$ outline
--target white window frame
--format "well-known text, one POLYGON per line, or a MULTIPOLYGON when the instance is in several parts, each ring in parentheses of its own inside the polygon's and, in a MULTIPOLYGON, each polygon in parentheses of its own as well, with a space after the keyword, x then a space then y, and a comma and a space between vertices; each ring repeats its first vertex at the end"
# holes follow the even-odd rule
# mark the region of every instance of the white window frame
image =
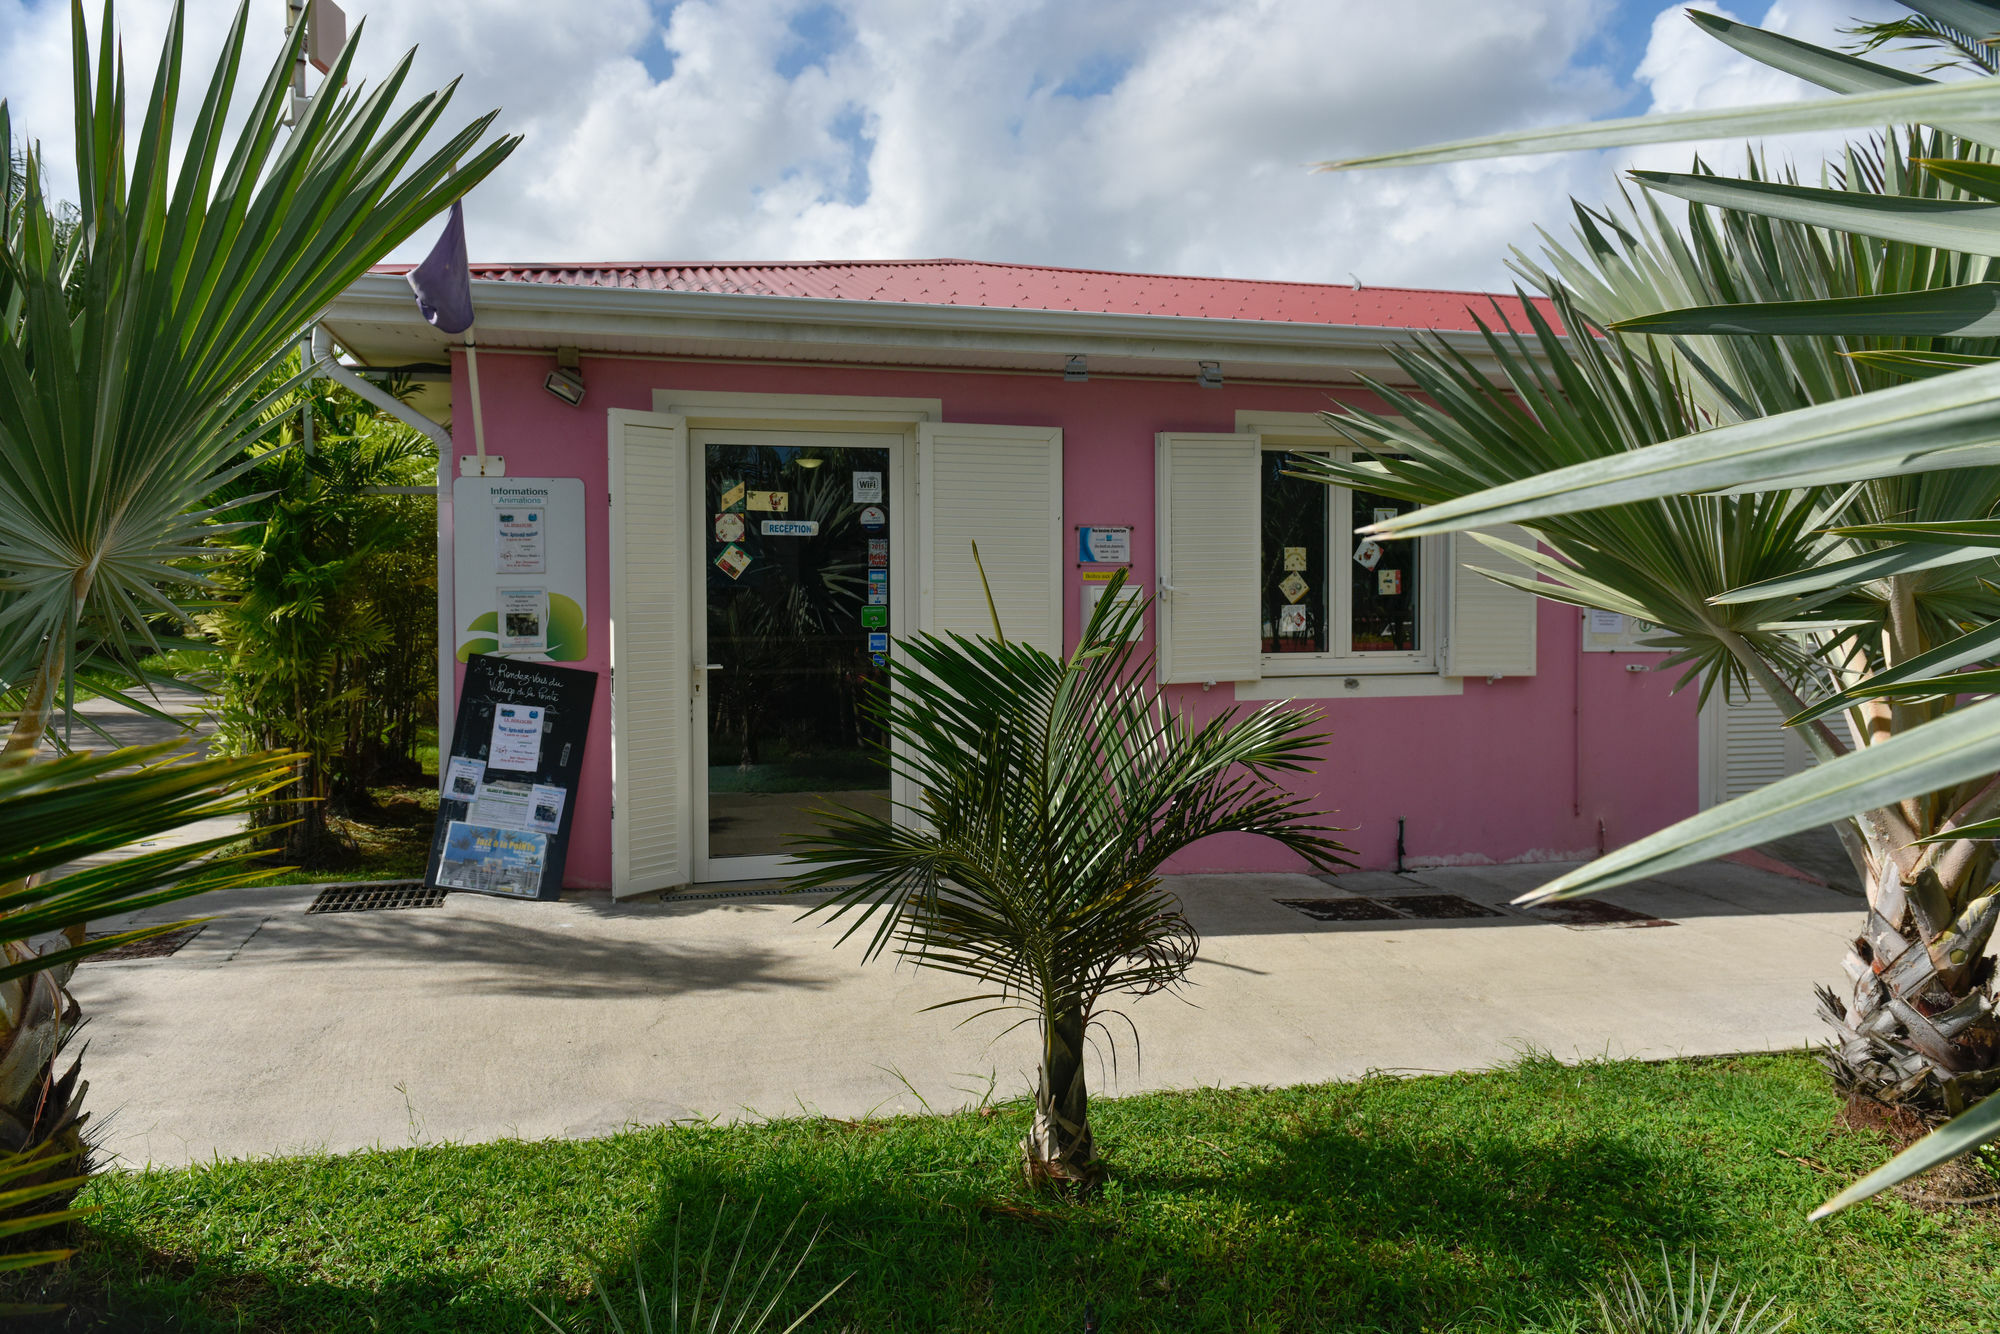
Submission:
MULTIPOLYGON (((1352 618, 1351 578, 1330 576, 1328 623, 1333 630, 1334 650, 1323 653, 1262 653, 1264 677, 1337 676, 1438 676, 1441 670, 1448 545, 1443 537, 1418 538, 1419 649, 1413 652, 1353 652, 1351 648, 1352 618)), ((1332 430, 1300 431, 1295 428, 1281 432, 1258 432, 1261 452, 1310 452, 1349 461, 1366 455, 1332 430)), ((1327 570, 1345 573, 1355 545, 1350 487, 1329 486, 1327 502, 1329 508, 1327 570)))

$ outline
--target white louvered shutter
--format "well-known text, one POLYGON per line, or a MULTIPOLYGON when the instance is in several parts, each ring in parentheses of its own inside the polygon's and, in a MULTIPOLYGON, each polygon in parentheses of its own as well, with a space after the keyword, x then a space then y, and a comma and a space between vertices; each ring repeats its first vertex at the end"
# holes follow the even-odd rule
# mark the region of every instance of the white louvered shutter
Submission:
POLYGON ((1719 726, 1704 727, 1703 740, 1708 744, 1718 733, 1722 751, 1719 764, 1706 755, 1703 764, 1712 766, 1703 796, 1704 806, 1740 797, 1782 778, 1804 771, 1814 760, 1799 732, 1784 725, 1787 713, 1753 682, 1747 695, 1725 703, 1721 689, 1711 695, 1707 708, 1720 711, 1719 726))
MULTIPOLYGON (((1536 629, 1539 599, 1532 594, 1503 585, 1476 571, 1475 566, 1532 578, 1535 570, 1461 533, 1449 538, 1449 612, 1442 672, 1448 676, 1530 676, 1536 673, 1536 629)), ((1512 525, 1500 525, 1480 530, 1498 539, 1533 549, 1537 540, 1527 529, 1512 525)))
POLYGON ((684 886, 692 879, 690 755, 691 643, 688 508, 689 446, 684 418, 616 409, 610 413, 612 745, 613 769, 613 895, 619 897, 684 886))
POLYGON ((1260 445, 1257 435, 1162 433, 1156 437, 1156 531, 1158 580, 1159 677, 1163 683, 1256 681, 1261 675, 1258 579, 1261 536, 1260 445))
POLYGON ((978 571, 982 564, 1005 635, 1060 656, 1063 650, 1062 433, 1058 428, 925 423, 920 428, 919 508, 923 542, 920 576, 921 626, 928 632, 991 636, 993 621, 978 571), (977 542, 978 565, 971 548, 977 542))

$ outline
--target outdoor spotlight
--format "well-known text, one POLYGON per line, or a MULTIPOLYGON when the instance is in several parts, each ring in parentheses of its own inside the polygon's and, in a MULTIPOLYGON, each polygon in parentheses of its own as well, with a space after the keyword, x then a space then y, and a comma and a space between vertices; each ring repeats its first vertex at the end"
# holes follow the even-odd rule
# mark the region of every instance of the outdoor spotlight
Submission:
POLYGON ((573 406, 579 406, 583 400, 586 390, 580 374, 575 370, 559 367, 550 372, 545 381, 547 391, 573 406))
POLYGON ((1082 353, 1068 356, 1064 369, 1063 379, 1067 382, 1083 382, 1088 380, 1087 358, 1082 353))
POLYGON ((585 385, 581 374, 578 350, 572 346, 559 346, 556 350, 557 368, 544 380, 547 391, 573 406, 579 406, 585 395, 585 385))
POLYGON ((1200 361, 1198 363, 1197 386, 1210 389, 1223 387, 1224 379, 1219 361, 1200 361))

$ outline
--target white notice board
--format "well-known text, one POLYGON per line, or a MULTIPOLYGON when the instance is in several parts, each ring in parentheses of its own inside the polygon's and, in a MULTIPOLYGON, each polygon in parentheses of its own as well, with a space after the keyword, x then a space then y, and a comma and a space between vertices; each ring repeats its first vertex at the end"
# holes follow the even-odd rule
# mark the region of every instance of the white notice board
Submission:
POLYGON ((580 479, 458 477, 453 486, 454 603, 455 655, 461 662, 477 652, 538 661, 575 662, 585 658, 589 644, 584 487, 580 479))

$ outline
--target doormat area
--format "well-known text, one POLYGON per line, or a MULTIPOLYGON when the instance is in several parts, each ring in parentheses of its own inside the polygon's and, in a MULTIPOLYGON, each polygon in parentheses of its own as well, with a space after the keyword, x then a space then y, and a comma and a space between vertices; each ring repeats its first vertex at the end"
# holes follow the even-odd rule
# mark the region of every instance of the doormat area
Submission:
POLYGON ((442 905, 448 892, 445 888, 426 887, 419 883, 390 882, 382 885, 331 887, 319 893, 305 911, 309 914, 424 908, 434 908, 442 905))
MULTIPOLYGON (((1352 897, 1273 900, 1316 920, 1332 922, 1506 918, 1513 914, 1457 895, 1440 893, 1368 897, 1352 897)), ((1676 923, 1595 899, 1582 899, 1538 906, 1524 910, 1530 917, 1575 929, 1672 926, 1676 923)))
POLYGON ((1613 927, 1660 927, 1677 925, 1673 922, 1597 899, 1586 898, 1561 901, 1534 906, 1524 910, 1532 915, 1574 929, 1587 929, 1613 927))
POLYGON ((1458 895, 1442 894, 1404 895, 1378 900, 1413 918, 1433 920, 1499 917, 1506 915, 1500 911, 1458 895))
POLYGON ((197 924, 116 947, 93 956, 84 962, 142 960, 169 957, 195 938, 205 929, 206 924, 197 924))
POLYGON ((1322 921, 1344 921, 1403 920, 1401 914, 1373 900, 1358 898, 1277 899, 1276 902, 1314 919, 1322 921))

